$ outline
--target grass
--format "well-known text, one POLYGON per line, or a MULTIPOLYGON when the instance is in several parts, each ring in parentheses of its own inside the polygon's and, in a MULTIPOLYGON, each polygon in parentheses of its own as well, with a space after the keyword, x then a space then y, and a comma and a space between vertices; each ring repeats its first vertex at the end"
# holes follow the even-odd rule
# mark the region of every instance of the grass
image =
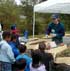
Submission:
POLYGON ((57 55, 57 57, 70 57, 70 48, 68 48, 68 49, 64 51, 57 55))
MULTIPOLYGON (((40 35, 35 35, 34 37, 36 38, 40 38, 45 37, 45 34, 38 34, 40 35)), ((65 34, 70 34, 70 31, 66 31, 65 34)), ((33 35, 29 35, 29 38, 31 38, 34 36, 33 35)), ((20 35, 21 36, 23 36, 22 32, 20 35)))
POLYGON ((70 34, 70 31, 67 31, 64 33, 69 34, 70 34))
MULTIPOLYGON (((45 37, 45 34, 38 34, 40 35, 36 35, 33 37, 37 38, 40 38, 45 37)), ((70 31, 66 31, 65 34, 70 34, 70 31)), ((33 36, 33 35, 30 35, 29 38, 32 38, 33 36)))

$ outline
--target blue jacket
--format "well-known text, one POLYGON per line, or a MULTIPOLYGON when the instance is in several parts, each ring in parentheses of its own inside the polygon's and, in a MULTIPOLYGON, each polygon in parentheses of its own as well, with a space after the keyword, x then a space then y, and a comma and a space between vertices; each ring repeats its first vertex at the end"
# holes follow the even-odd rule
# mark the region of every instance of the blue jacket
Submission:
POLYGON ((17 47, 16 48, 16 43, 14 42, 9 42, 9 43, 11 47, 15 57, 17 57, 20 53, 17 47))
POLYGON ((21 54, 15 58, 17 59, 15 60, 19 60, 20 58, 24 58, 26 61, 26 67, 24 71, 30 71, 30 64, 32 61, 32 59, 26 54, 21 54))
POLYGON ((63 39, 62 39, 65 34, 65 32, 64 25, 62 23, 58 23, 57 25, 53 23, 50 23, 48 26, 47 31, 46 29, 46 34, 50 35, 48 34, 52 33, 56 34, 56 37, 52 38, 53 41, 58 40, 61 42, 63 42, 63 39))

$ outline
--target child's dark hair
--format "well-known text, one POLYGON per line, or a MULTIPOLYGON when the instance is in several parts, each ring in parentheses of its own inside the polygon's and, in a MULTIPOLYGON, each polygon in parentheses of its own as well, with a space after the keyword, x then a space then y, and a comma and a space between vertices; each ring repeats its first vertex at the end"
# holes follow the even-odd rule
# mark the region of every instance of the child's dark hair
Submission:
POLYGON ((26 66, 26 60, 22 58, 18 60, 15 62, 16 71, 17 70, 24 70, 26 66))
POLYGON ((21 45, 18 46, 20 53, 24 53, 27 49, 26 45, 19 44, 21 45))
POLYGON ((3 37, 4 40, 6 37, 11 37, 11 35, 10 31, 4 31, 2 35, 3 37))
POLYGON ((39 45, 39 49, 42 51, 44 51, 46 47, 46 44, 44 42, 40 42, 39 45))
POLYGON ((41 62, 41 58, 42 59, 40 50, 34 50, 32 53, 32 66, 34 67, 38 67, 40 62, 41 62))

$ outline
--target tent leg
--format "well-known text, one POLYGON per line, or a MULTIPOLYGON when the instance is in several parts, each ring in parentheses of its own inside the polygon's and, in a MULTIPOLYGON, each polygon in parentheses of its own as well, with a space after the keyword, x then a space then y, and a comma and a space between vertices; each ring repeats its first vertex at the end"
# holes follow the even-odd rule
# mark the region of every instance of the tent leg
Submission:
POLYGON ((33 39, 35 35, 35 12, 33 10, 33 39))

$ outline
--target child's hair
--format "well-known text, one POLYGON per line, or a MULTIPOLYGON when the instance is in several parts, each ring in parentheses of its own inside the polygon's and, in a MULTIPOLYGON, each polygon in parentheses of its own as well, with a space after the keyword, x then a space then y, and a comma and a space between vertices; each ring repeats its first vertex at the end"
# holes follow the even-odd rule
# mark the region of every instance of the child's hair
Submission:
POLYGON ((39 62, 40 64, 42 57, 41 59, 41 54, 40 50, 34 50, 32 53, 32 66, 35 67, 39 67, 39 62))
POLYGON ((40 42, 39 45, 39 49, 42 51, 44 51, 46 47, 46 44, 44 42, 40 42))
POLYGON ((17 70, 24 70, 26 66, 26 60, 22 58, 20 59, 15 62, 15 66, 17 70))
POLYGON ((20 53, 25 53, 26 49, 27 51, 26 45, 19 44, 21 45, 18 46, 20 53))
POLYGON ((2 35, 3 37, 4 40, 6 37, 11 37, 11 35, 10 31, 4 31, 2 35))

